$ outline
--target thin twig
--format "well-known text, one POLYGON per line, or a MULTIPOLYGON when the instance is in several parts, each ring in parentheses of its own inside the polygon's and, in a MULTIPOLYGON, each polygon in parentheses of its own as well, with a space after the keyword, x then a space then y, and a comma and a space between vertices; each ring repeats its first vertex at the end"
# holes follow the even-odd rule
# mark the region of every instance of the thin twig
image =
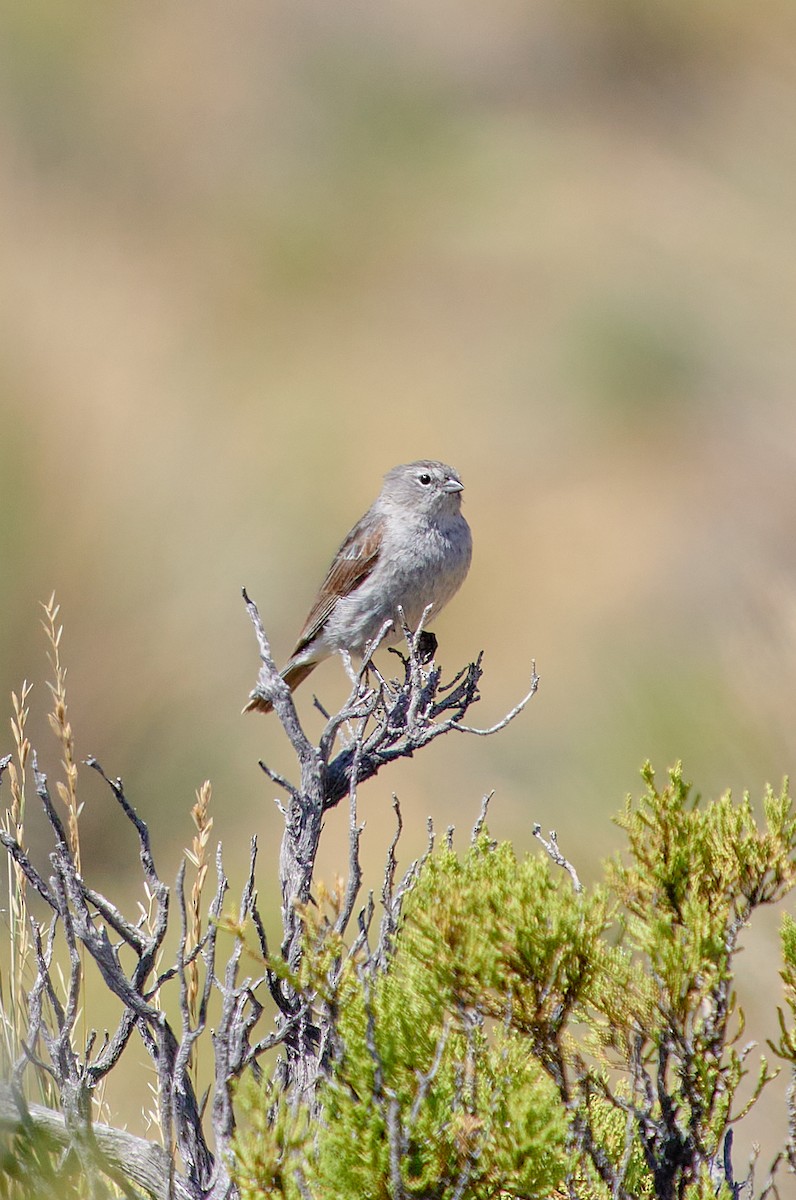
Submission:
POLYGON ((481 736, 491 736, 508 726, 525 708, 536 693, 540 682, 540 677, 536 674, 535 661, 532 665, 531 687, 525 696, 499 721, 490 727, 484 728, 471 727, 458 723, 452 727, 461 732, 481 736))
POLYGON ((476 844, 483 830, 486 821, 489 805, 494 795, 494 790, 483 796, 479 815, 474 825, 471 836, 471 846, 476 844))
POLYGON ((573 882, 573 886, 576 893, 581 893, 583 888, 574 866, 565 858, 558 847, 556 831, 550 831, 548 842, 541 834, 541 827, 537 822, 533 827, 533 836, 539 840, 555 864, 561 867, 568 872, 573 882))

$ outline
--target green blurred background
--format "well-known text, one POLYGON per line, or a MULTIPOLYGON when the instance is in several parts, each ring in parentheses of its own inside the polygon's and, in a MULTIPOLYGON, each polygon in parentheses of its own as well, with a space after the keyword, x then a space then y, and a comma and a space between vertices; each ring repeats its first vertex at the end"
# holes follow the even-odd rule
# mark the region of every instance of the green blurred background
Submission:
MULTIPOLYGON (((6 693, 33 679, 31 731, 47 770, 57 773, 59 753, 47 728, 47 666, 38 605, 55 588, 61 603, 71 712, 80 756, 96 755, 150 822, 168 880, 192 834, 188 809, 203 778, 213 779, 215 830, 238 879, 252 831, 261 835, 261 896, 273 908, 280 819, 257 759, 292 770, 276 719, 239 716, 257 670, 256 644, 239 595, 244 583, 260 606, 277 658, 284 661, 336 544, 373 498, 388 467, 415 457, 440 457, 460 469, 476 550, 468 583, 435 627, 446 669, 486 651, 480 723, 496 720, 525 691, 534 657, 543 683, 527 714, 498 738, 445 740, 362 789, 368 879, 375 881, 392 825, 391 791, 400 794, 407 824, 402 863, 423 847, 426 816, 467 836, 483 793, 495 788, 490 830, 533 852, 532 822, 552 827, 586 879, 621 842, 610 821, 649 756, 661 774, 678 757, 704 793, 777 785, 793 764, 796 651, 796 145, 796 10, 791 2, 651 3, 646 0, 361 4, 356 2, 75 4, 7 0, 0 12, 0 550, 0 681, 6 693)), ((98 779, 82 771, 84 864, 97 882, 117 888, 135 853, 98 779)), ((777 922, 756 925, 742 960, 741 996, 762 1034, 775 1032, 777 922)), ((319 872, 330 881, 344 866, 345 812, 331 815, 319 872)), ((328 663, 312 679, 328 707, 347 691, 339 662, 328 663)), ((751 1130, 768 1145, 785 1129, 778 1106, 751 1130)), ((311 730, 320 729, 309 683, 297 696, 311 730)))

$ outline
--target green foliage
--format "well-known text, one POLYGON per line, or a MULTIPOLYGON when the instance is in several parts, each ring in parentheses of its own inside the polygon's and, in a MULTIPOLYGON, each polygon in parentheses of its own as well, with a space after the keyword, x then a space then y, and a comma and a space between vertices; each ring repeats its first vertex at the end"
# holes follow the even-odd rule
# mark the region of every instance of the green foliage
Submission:
POLYGON ((400 1181, 407 1195, 449 1197, 467 1180, 465 1195, 546 1195, 563 1176, 564 1121, 555 1087, 509 1019, 489 1031, 484 1022, 490 1008, 481 979, 498 987, 501 930, 487 923, 474 927, 467 913, 484 889, 484 874, 492 854, 479 845, 462 864, 448 851, 433 859, 408 908, 402 937, 387 971, 370 981, 351 971, 340 1008, 339 1033, 342 1049, 336 1072, 322 1094, 326 1133, 321 1139, 307 1182, 318 1182, 314 1194, 326 1196, 388 1196, 392 1153, 400 1149, 400 1181))
MULTIPOLYGON (((302 982, 333 1025, 332 1063, 314 1104, 290 1104, 273 1083, 241 1094, 237 1174, 244 1197, 462 1197, 549 1197, 571 1188, 583 1200, 654 1197, 705 1200, 733 1194, 721 1167, 723 1139, 738 1118, 737 1089, 749 1069, 747 1052, 735 1048, 743 1024, 732 989, 734 953, 755 907, 779 901, 795 883, 796 824, 787 790, 764 796, 762 825, 757 825, 748 797, 699 803, 676 766, 661 790, 647 765, 644 794, 617 818, 629 848, 607 866, 604 885, 578 894, 569 877, 538 855, 518 861, 511 847, 481 836, 463 857, 446 848, 430 856, 410 893, 385 967, 377 971, 361 949, 351 953, 322 912, 307 910, 302 982)), ((796 922, 787 918, 782 930, 786 998, 791 1018, 796 1020, 796 922)), ((780 1052, 796 1063, 796 1038, 783 1017, 780 1052)), ((750 1105, 771 1076, 762 1061, 750 1105)))
POLYGON ((258 1086, 250 1077, 241 1086, 238 1097, 243 1123, 237 1138, 235 1172, 242 1200, 256 1200, 267 1197, 299 1197, 295 1176, 300 1167, 304 1147, 309 1141, 311 1130, 307 1107, 292 1107, 270 1077, 266 1076, 258 1086))
MULTIPOLYGON (((506 846, 495 856, 484 839, 462 863, 448 851, 432 859, 408 906, 402 937, 386 971, 371 978, 350 961, 343 972, 333 1001, 338 1015, 336 1035, 340 1050, 333 1074, 320 1091, 320 1111, 312 1133, 293 1163, 310 1195, 322 1197, 389 1197, 398 1178, 405 1196, 547 1196, 565 1174, 566 1121, 555 1086, 510 1018, 488 1029, 485 1018, 497 1008, 503 931, 487 916, 464 948, 459 941, 473 925, 466 912, 488 891, 483 884, 491 863, 508 884, 513 856, 506 846), (479 974, 493 981, 492 1002, 481 1004, 479 974)), ((299 1194, 285 1169, 285 1145, 278 1130, 297 1127, 283 1098, 268 1084, 255 1105, 250 1091, 241 1103, 253 1124, 238 1140, 240 1182, 244 1197, 299 1194)), ((339 947, 331 931, 328 939, 312 943, 315 958, 328 965, 328 946, 339 947)), ((539 864, 527 863, 531 875, 539 864)))
POLYGON ((492 846, 484 834, 462 862, 449 850, 432 858, 408 901, 398 953, 407 955, 415 964, 418 988, 428 988, 450 1000, 480 1005, 489 1015, 502 1019, 511 996, 511 1026, 532 1037, 540 1055, 553 1052, 559 1029, 605 967, 605 958, 610 955, 604 936, 609 920, 606 895, 599 889, 591 897, 575 894, 569 886, 554 878, 547 860, 528 858, 519 864, 510 845, 492 846), (433 962, 436 968, 431 981, 426 964, 433 962))
MULTIPOLYGON (((777 902, 793 887, 796 828, 786 787, 778 797, 769 788, 763 801, 765 828, 757 828, 748 796, 734 804, 729 794, 700 807, 698 797, 692 797, 678 764, 671 773, 667 787, 659 792, 649 765, 642 772, 648 789, 637 806, 629 801, 618 823, 628 833, 630 861, 617 860, 608 867, 608 884, 619 902, 625 949, 644 970, 631 987, 624 986, 616 1004, 604 1005, 603 1043, 617 1050, 619 1064, 655 1055, 676 1072, 670 1098, 698 1123, 698 1139, 706 1152, 715 1153, 729 1119, 732 1098, 746 1070, 733 1045, 739 1031, 731 1027, 736 1002, 732 990, 732 965, 740 934, 757 906, 777 902)), ((759 1087, 768 1077, 763 1064, 759 1087)))
MULTIPOLYGON (((781 976, 784 986, 785 1000, 790 1019, 790 1024, 783 1009, 779 1008, 778 1013, 781 1035, 778 1043, 768 1042, 774 1053, 791 1064, 791 1071, 793 1078, 793 1090, 796 1094, 796 921, 788 914, 784 914, 780 934, 784 964, 781 976)), ((796 1145, 789 1148, 792 1166, 796 1166, 796 1145)))
POLYGON ((462 1032, 439 1023, 439 1011, 421 1014, 429 1026, 419 1028, 411 1041, 407 1021, 390 1022, 402 1000, 396 991, 377 1015, 371 1059, 361 1052, 346 1056, 334 1080, 324 1092, 323 1119, 328 1125, 305 1174, 314 1196, 392 1196, 391 1180, 395 1171, 407 1196, 451 1197, 466 1182, 465 1195, 498 1195, 504 1192, 531 1197, 547 1195, 563 1175, 564 1123, 554 1088, 519 1038, 499 1032, 491 1041, 479 1029, 462 1032), (438 1031, 438 1047, 431 1046, 430 1031, 438 1031), (397 1150, 401 1157, 397 1165, 390 1160, 397 1150), (384 1071, 376 1064, 383 1054, 384 1071))

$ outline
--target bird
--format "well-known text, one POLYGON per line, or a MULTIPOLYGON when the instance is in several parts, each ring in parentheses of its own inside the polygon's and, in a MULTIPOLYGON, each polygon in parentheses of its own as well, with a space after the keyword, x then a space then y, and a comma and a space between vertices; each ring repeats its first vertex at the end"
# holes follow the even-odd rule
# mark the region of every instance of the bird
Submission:
MULTIPOLYGON (((292 691, 324 660, 339 650, 361 658, 388 621, 393 622, 382 640, 386 646, 399 641, 402 634, 399 606, 410 629, 417 629, 427 605, 435 617, 459 589, 469 570, 472 551, 472 534, 461 509, 463 485, 457 470, 437 460, 424 459, 397 466, 386 473, 378 498, 346 536, 335 555, 281 675, 292 691)), ((243 711, 271 712, 273 704, 254 689, 243 711)))

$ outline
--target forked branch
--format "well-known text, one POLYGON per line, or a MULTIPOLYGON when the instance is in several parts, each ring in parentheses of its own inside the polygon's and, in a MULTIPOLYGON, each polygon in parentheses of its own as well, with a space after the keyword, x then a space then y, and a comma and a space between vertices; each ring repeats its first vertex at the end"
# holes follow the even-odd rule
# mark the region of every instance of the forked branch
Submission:
MULTIPOLYGON (((323 995, 298 981, 324 814, 347 796, 349 805, 348 879, 329 927, 340 943, 350 924, 357 922, 350 955, 365 974, 383 971, 389 960, 403 905, 435 840, 430 822, 427 853, 399 876, 396 851, 402 826, 400 808, 395 798, 396 829, 386 853, 379 919, 373 894, 361 902, 360 842, 363 828, 357 817, 357 788, 393 761, 410 756, 447 732, 495 733, 522 712, 539 685, 533 670, 530 691, 500 723, 484 731, 465 725, 464 718, 479 696, 481 654, 446 683, 433 660, 433 635, 403 627, 406 650, 398 655, 399 677, 385 682, 367 657, 341 710, 329 718, 316 746, 304 731, 291 695, 277 671, 256 605, 243 593, 262 659, 258 687, 271 702, 295 754, 299 778, 291 782, 261 763, 267 776, 285 790, 284 831, 278 868, 282 899, 282 942, 276 960, 269 950, 255 886, 256 838, 251 841, 248 872, 235 919, 222 914, 229 887, 218 846, 215 883, 203 921, 191 920, 183 863, 173 890, 159 876, 147 825, 128 798, 121 780, 109 778, 94 757, 86 762, 103 779, 118 815, 134 832, 145 902, 136 918, 88 882, 88 864, 80 864, 71 829, 61 819, 46 778, 32 756, 35 785, 52 837, 49 872, 40 871, 12 826, 0 830, 0 838, 19 878, 49 912, 46 924, 28 914, 33 982, 28 994, 27 1023, 10 1085, 0 1089, 0 1127, 40 1130, 78 1156, 93 1195, 102 1193, 101 1176, 111 1179, 129 1196, 139 1189, 158 1200, 234 1200, 238 1192, 228 1172, 235 1125, 233 1094, 235 1082, 249 1069, 258 1076, 260 1056, 281 1045, 284 1056, 278 1075, 291 1096, 310 1096, 334 1049, 335 1019, 331 994, 340 976, 341 960, 330 970, 323 995), (93 1121, 93 1097, 99 1084, 117 1066, 134 1037, 140 1038, 156 1069, 161 1146, 93 1121), (78 1030, 87 967, 95 970, 122 1006, 117 1025, 103 1036, 78 1030), (191 1063, 200 1043, 213 1046, 211 1101, 206 1107, 195 1093, 191 1063), (51 1080, 61 1111, 28 1102, 32 1072, 51 1080), (232 950, 220 960, 218 932, 224 927, 236 934, 232 950), (165 956, 176 911, 176 952, 165 956), (268 1002, 276 1002, 275 1021, 264 1020, 268 1002), (245 949, 246 930, 254 932, 254 953, 245 949), (252 960, 257 966, 251 975, 243 967, 252 960)), ((0 781, 10 759, 0 759, 0 781)))

